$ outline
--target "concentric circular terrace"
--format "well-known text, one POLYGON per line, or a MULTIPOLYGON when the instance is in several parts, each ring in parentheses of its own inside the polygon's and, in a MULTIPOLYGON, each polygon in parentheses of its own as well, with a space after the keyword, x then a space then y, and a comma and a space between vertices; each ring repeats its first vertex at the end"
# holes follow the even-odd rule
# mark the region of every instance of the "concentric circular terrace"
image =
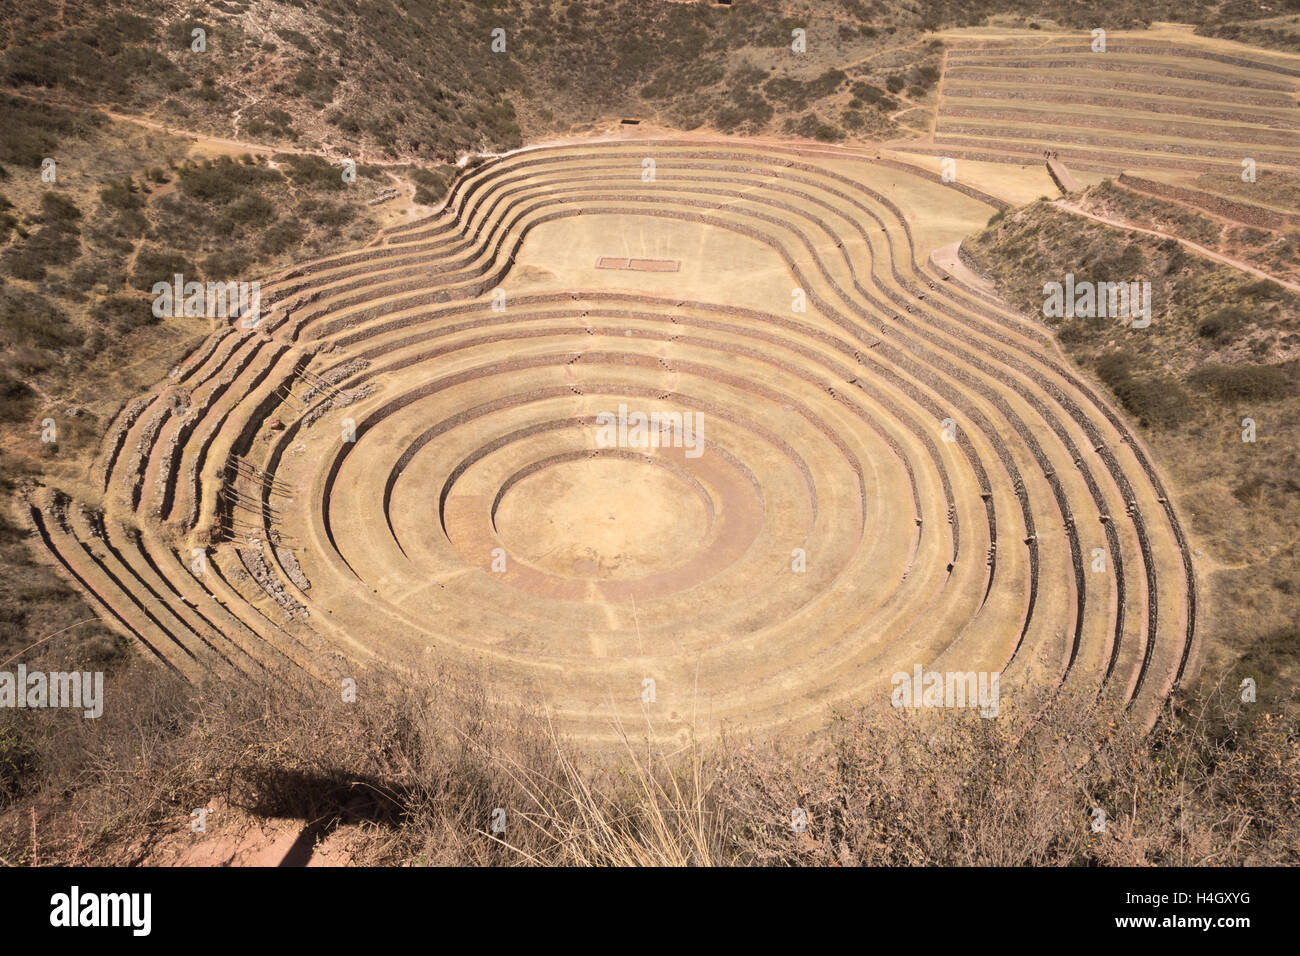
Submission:
POLYGON ((929 262, 929 253, 985 221, 997 201, 900 164, 840 153, 697 140, 600 142, 521 150, 464 174, 439 215, 389 233, 381 245, 301 266, 264 287, 261 325, 221 327, 158 389, 125 407, 111 427, 94 477, 103 500, 77 501, 55 490, 31 509, 39 534, 61 564, 119 625, 183 673, 267 670, 304 687, 360 675, 367 659, 444 660, 478 665, 501 694, 541 693, 570 733, 596 741, 613 735, 612 720, 674 736, 689 729, 815 730, 832 708, 886 698, 895 671, 1001 671, 1004 703, 1066 686, 1119 696, 1149 715, 1187 669, 1195 628, 1195 579, 1178 518, 1153 464, 1128 423, 1068 365, 1041 326, 929 262), (602 441, 601 423, 620 410, 700 423, 692 447, 602 441))

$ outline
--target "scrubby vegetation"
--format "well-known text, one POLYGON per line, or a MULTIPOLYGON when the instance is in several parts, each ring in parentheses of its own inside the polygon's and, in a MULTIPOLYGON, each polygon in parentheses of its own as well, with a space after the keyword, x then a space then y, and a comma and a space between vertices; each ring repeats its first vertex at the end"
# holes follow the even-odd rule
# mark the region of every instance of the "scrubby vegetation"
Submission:
MULTIPOLYGON (((1249 261, 1284 279, 1300 279, 1300 227, 1280 230, 1252 227, 1196 210, 1178 202, 1154 197, 1123 187, 1109 179, 1082 192, 1077 201, 1089 212, 1187 239, 1231 257, 1249 261)), ((1300 192, 1290 176, 1269 169, 1253 184, 1242 183, 1239 177, 1206 174, 1199 178, 1209 190, 1252 203, 1280 203, 1283 207, 1300 208, 1300 192), (1228 184, 1235 181, 1237 185, 1252 187, 1240 190, 1228 184)))
POLYGON ((1189 415, 1188 394, 1175 377, 1145 369, 1135 375, 1133 358, 1124 352, 1110 352, 1098 356, 1095 367, 1098 377, 1111 389, 1122 405, 1138 418, 1140 423, 1149 427, 1168 428, 1186 421, 1189 415))
POLYGON ((364 864, 575 865, 680 864, 877 865, 1171 865, 1296 864, 1300 751, 1293 724, 1273 709, 1218 692, 1166 712, 1151 737, 1107 704, 1060 700, 1024 737, 1007 721, 952 716, 919 718, 886 708, 841 714, 821 744, 796 748, 732 738, 708 750, 690 746, 672 757, 656 754, 628 727, 624 747, 601 761, 601 771, 554 734, 541 711, 495 707, 468 675, 443 672, 413 682, 407 674, 369 673, 357 704, 292 698, 278 686, 221 684, 195 689, 139 663, 111 674, 102 719, 16 710, 0 716, 0 857, 11 863, 141 863, 176 857, 204 840, 235 839, 238 820, 295 819, 312 840, 337 834, 347 862, 364 864), (199 838, 188 829, 194 807, 218 807, 199 838), (1105 740, 1077 770, 1077 746, 1101 736, 1105 740), (490 822, 495 808, 506 810, 504 834, 492 836, 490 822), (1107 813, 1105 834, 1090 828, 1094 806, 1107 813), (806 833, 790 825, 795 807, 807 812, 806 833))
MULTIPOLYGON (((877 137, 895 129, 887 117, 897 108, 925 99, 938 82, 943 43, 923 39, 926 30, 979 24, 1012 11, 1025 21, 1082 29, 1104 22, 1111 30, 1139 27, 1164 18, 1201 23, 1220 31, 1277 14, 1273 7, 1256 1, 1134 4, 1127 0, 1039 0, 1029 8, 1002 0, 926 0, 906 7, 875 0, 804 0, 796 13, 761 3, 714 5, 613 0, 599 7, 537 0, 485 0, 471 4, 442 0, 369 0, 340 4, 231 2, 197 7, 168 0, 129 5, 73 0, 56 8, 26 10, 13 21, 13 35, 0 56, 0 81, 21 94, 163 114, 164 119, 214 134, 240 137, 426 163, 451 161, 466 151, 516 148, 526 137, 577 129, 609 115, 646 113, 685 130, 707 125, 727 131, 822 129, 822 138, 877 137), (806 30, 807 52, 790 51, 794 29, 806 30), (203 30, 203 49, 195 49, 194 30, 203 30), (803 122, 810 109, 823 119, 803 122)), ((28 156, 38 144, 24 138, 13 147, 28 156)))
POLYGON ((1084 192, 1079 201, 1089 211, 1142 224, 1148 228, 1170 233, 1213 247, 1217 242, 1221 227, 1209 218, 1177 204, 1148 196, 1126 189, 1108 179, 1084 192))
MULTIPOLYGON (((171 144, 178 151, 163 167, 143 166, 120 174, 118 169, 64 171, 53 183, 42 184, 34 174, 4 197, 9 236, 0 249, 0 342, 5 346, 4 370, 12 377, 45 373, 61 380, 86 362, 119 358, 139 343, 125 336, 157 321, 151 313, 148 289, 176 273, 198 281, 249 278, 294 258, 306 258, 374 234, 375 226, 365 201, 392 182, 379 168, 361 165, 351 191, 346 193, 339 167, 317 156, 222 157, 197 161, 180 158, 178 144, 171 144)), ((117 127, 90 126, 84 146, 65 143, 62 156, 71 148, 111 148, 125 133, 117 127)), ((198 327, 172 333, 195 335, 207 331, 198 327)))
MULTIPOLYGON (((874 0, 805 0, 797 16, 760 2, 721 6, 615 0, 598 7, 527 0, 495 0, 469 4, 444 0, 365 0, 349 4, 306 4, 287 0, 269 5, 232 2, 195 8, 169 0, 132 5, 71 0, 55 10, 30 9, 14 19, 14 35, 0 58, 0 81, 20 93, 149 112, 209 133, 230 136, 233 115, 239 136, 318 149, 327 145, 390 159, 448 162, 467 150, 508 150, 532 135, 576 128, 613 113, 654 113, 680 128, 781 129, 811 109, 826 118, 857 110, 845 125, 851 135, 871 138, 891 129, 885 120, 849 103, 843 81, 858 81, 917 101, 938 82, 940 46, 919 42, 924 30, 978 23, 1007 9, 1006 0, 967 3, 933 0, 903 7, 874 0), (807 53, 796 55, 789 49, 794 28, 807 31, 807 53), (504 50, 492 50, 493 30, 504 29, 504 50), (745 60, 765 63, 758 77, 750 76, 745 60), (203 50, 195 50, 194 30, 203 30, 203 50)), ((1185 6, 1139 7, 1117 0, 1079 4, 1045 0, 1034 13, 1065 26, 1090 27, 1101 13, 1112 30, 1196 13, 1185 6)), ((881 101, 857 94, 869 108, 881 101)))
POLYGON ((1209 20, 1197 27, 1197 32, 1249 44, 1291 52, 1300 47, 1300 4, 1295 0, 1283 0, 1275 5, 1247 4, 1248 15, 1238 22, 1217 22, 1209 20), (1280 11, 1290 11, 1280 16, 1275 16, 1280 11))

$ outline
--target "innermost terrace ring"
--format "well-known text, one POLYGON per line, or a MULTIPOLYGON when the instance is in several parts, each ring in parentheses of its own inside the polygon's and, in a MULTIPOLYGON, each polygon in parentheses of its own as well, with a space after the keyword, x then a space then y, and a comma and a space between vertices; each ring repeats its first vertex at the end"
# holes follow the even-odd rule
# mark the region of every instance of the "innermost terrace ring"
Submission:
POLYGON ((713 521, 714 504, 702 484, 673 468, 655 466, 649 456, 600 457, 558 461, 528 472, 505 488, 495 514, 496 529, 507 551, 550 573, 598 580, 639 578, 669 569, 695 553, 706 540, 713 521))

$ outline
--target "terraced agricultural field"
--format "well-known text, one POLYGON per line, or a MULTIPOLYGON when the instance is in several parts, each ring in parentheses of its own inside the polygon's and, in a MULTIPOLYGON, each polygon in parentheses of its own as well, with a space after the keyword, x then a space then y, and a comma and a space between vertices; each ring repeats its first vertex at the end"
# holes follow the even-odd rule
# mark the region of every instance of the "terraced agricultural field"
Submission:
MULTIPOLYGON (((67 574, 158 657, 181 672, 268 671, 295 685, 363 678, 366 662, 448 660, 480 665, 503 698, 540 693, 567 732, 596 746, 613 738, 615 720, 670 740, 727 727, 804 732, 823 726, 830 706, 887 697, 896 671, 1000 671, 1003 713, 1021 720, 1063 686, 1127 700, 1149 718, 1188 668, 1195 647, 1196 579, 1175 505, 1131 424, 1067 363, 1043 327, 1013 312, 942 253, 1004 205, 975 189, 869 154, 700 137, 573 143, 519 150, 464 172, 437 215, 388 231, 379 245, 292 268, 264 287, 260 322, 222 324, 163 384, 121 409, 84 486, 44 489, 29 510, 39 537, 67 574), (621 409, 697 422, 691 443, 604 442, 602 424, 621 409)), ((1260 69, 1260 83, 1293 81, 1260 69)))
POLYGON ((1199 37, 1176 25, 1161 25, 1141 33, 1113 32, 1106 36, 1104 52, 1094 49, 1095 40, 1085 33, 1060 34, 1026 31, 950 30, 935 124, 929 143, 908 148, 959 158, 1023 163, 1041 162, 1044 151, 1054 152, 1072 169, 1101 173, 1164 171, 1190 177, 1206 173, 1240 174, 1244 158, 1253 159, 1260 170, 1293 170, 1300 166, 1300 124, 1297 120, 1300 91, 1300 56, 1199 37))

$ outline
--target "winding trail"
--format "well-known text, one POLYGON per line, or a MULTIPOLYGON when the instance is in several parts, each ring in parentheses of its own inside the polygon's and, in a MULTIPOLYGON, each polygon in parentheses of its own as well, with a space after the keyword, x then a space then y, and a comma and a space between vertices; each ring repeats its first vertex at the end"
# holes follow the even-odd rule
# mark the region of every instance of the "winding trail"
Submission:
POLYGON ((1075 203, 1063 198, 1053 200, 1053 205, 1071 213, 1109 226, 1158 238, 1176 241, 1189 251, 1218 263, 1275 283, 1293 292, 1300 293, 1300 284, 1284 279, 1258 268, 1243 260, 1228 256, 1187 239, 1162 231, 1137 226, 1125 220, 1105 216, 1084 210, 1075 203))

